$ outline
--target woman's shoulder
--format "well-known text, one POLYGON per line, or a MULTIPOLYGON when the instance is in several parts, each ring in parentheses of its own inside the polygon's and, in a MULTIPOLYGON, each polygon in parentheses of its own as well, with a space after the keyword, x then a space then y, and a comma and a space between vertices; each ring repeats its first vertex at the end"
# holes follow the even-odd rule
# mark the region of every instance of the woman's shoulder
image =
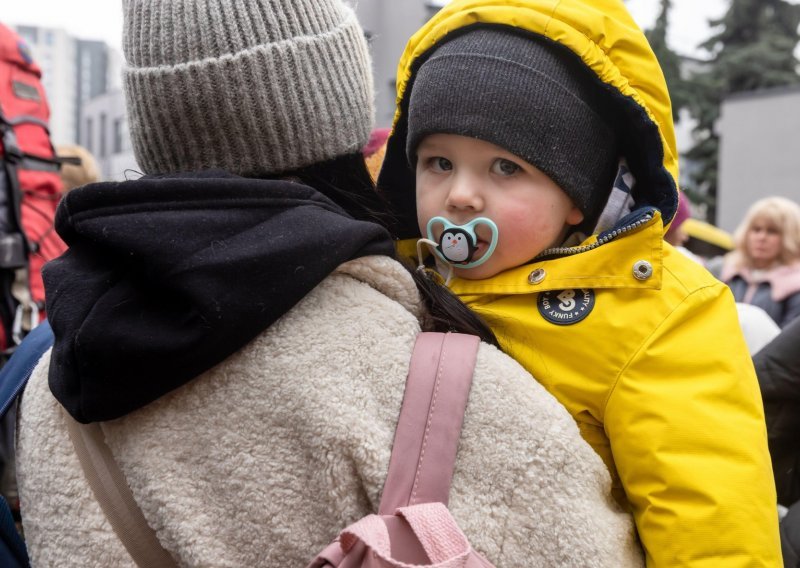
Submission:
POLYGON ((400 262, 385 256, 375 255, 355 259, 344 263, 334 272, 334 276, 346 276, 358 283, 365 285, 385 297, 387 301, 397 303, 420 319, 424 317, 423 304, 417 287, 410 273, 400 262))

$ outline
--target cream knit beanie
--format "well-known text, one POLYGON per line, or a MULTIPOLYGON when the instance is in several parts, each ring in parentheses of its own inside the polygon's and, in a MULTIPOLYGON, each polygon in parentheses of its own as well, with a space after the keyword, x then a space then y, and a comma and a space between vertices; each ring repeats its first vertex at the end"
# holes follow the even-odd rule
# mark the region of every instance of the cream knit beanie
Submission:
POLYGON ((146 174, 220 168, 245 176, 262 176, 287 171, 360 150, 368 140, 374 117, 371 65, 365 38, 353 11, 339 0, 123 0, 124 18, 123 47, 127 63, 124 80, 130 130, 137 161, 146 174))

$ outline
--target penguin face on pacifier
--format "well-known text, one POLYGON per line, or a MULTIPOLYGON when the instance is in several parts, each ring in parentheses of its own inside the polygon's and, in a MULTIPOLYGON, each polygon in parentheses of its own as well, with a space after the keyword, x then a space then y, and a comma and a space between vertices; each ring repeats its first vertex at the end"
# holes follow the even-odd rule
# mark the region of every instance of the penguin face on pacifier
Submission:
POLYGON ((440 253, 448 262, 455 263, 466 263, 471 260, 477 248, 471 236, 464 230, 460 228, 452 228, 444 231, 441 236, 438 243, 437 249, 440 253))
POLYGON ((472 268, 481 265, 489 258, 496 248, 498 237, 498 230, 496 224, 486 217, 477 218, 463 225, 457 225, 442 217, 434 217, 428 223, 427 227, 428 239, 437 243, 436 253, 444 261, 460 268, 472 268), (473 261, 474 256, 478 249, 478 238, 475 232, 475 227, 479 225, 487 225, 491 232, 491 241, 485 253, 477 260, 473 261), (438 240, 434 238, 434 230, 438 225, 442 225, 442 231, 438 240))

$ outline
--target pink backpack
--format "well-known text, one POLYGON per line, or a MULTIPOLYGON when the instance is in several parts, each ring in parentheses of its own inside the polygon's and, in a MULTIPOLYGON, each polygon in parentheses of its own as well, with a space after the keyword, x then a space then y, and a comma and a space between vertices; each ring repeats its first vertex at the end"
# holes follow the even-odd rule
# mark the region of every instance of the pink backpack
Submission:
POLYGON ((367 516, 349 526, 309 564, 308 568, 353 568, 357 567, 382 568, 421 566, 448 568, 494 568, 491 564, 474 551, 447 508, 449 492, 464 414, 470 390, 479 341, 478 337, 462 334, 420 333, 415 345, 398 422, 386 481, 378 513, 367 516))

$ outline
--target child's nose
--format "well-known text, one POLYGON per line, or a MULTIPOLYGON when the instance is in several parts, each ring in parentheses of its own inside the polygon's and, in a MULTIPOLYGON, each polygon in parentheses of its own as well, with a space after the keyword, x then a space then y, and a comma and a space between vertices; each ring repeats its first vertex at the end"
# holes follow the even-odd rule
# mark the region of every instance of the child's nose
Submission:
POLYGON ((448 194, 446 205, 448 209, 455 210, 481 210, 484 204, 481 192, 473 181, 460 179, 462 180, 455 180, 448 194))

